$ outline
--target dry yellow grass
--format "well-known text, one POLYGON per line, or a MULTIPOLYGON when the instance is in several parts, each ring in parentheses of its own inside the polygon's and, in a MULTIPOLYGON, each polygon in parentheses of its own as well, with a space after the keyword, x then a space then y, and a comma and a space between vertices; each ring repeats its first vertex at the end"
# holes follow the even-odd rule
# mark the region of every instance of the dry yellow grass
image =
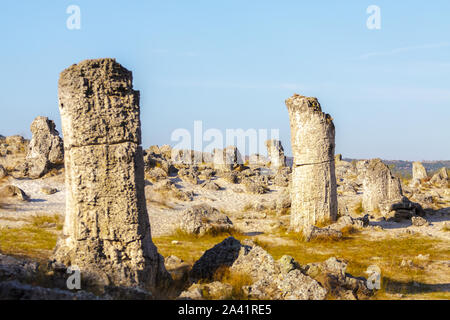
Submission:
MULTIPOLYGON (((243 300, 248 298, 242 288, 245 286, 251 285, 253 282, 252 278, 248 275, 244 273, 231 273, 228 267, 222 267, 217 270, 214 275, 213 280, 228 284, 232 286, 232 291, 231 296, 227 297, 227 299, 236 300, 243 300)), ((209 298, 214 299, 214 296, 209 298)))
POLYGON ((55 247, 58 234, 58 230, 62 229, 63 218, 56 214, 54 215, 37 215, 30 218, 29 223, 22 227, 14 228, 0 228, 0 253, 32 258, 40 260, 44 260, 47 259, 55 247))

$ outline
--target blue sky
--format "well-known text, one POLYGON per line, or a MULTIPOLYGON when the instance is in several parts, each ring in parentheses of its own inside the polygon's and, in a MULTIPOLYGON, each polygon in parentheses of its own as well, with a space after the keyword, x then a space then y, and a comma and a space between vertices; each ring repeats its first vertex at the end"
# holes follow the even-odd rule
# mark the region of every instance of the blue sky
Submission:
POLYGON ((377 0, 319 1, 180 1, 11 1, 3 3, 0 15, 0 35, 3 43, 0 52, 1 75, 0 82, 0 135, 21 134, 30 138, 29 126, 36 116, 45 115, 55 120, 61 132, 57 100, 57 83, 59 72, 72 64, 88 58, 112 57, 134 73, 134 87, 141 92, 141 102, 144 146, 169 143, 171 134, 177 127, 192 130, 194 120, 202 120, 204 128, 280 129, 280 137, 289 155, 290 151, 289 117, 283 101, 294 93, 318 97, 324 111, 333 115, 336 127, 336 151, 345 157, 417 160, 450 159, 450 1, 381 1, 377 0), (381 30, 369 30, 366 26, 368 5, 378 5, 381 9, 381 30), (66 8, 73 4, 81 8, 81 30, 68 30, 66 8))

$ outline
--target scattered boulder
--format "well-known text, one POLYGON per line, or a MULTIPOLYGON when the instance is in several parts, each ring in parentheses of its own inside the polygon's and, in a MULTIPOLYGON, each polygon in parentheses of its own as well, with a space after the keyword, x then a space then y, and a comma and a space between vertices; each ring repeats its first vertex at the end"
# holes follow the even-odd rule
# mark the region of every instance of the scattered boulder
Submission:
POLYGON ((146 170, 145 175, 146 179, 147 179, 152 182, 157 182, 162 180, 167 179, 168 175, 166 171, 159 167, 156 167, 150 170, 146 170))
POLYGON ((5 168, 1 165, 0 166, 0 179, 1 179, 5 178, 8 174, 5 168))
POLYGON ((369 224, 370 219, 368 214, 367 214, 362 217, 354 218, 348 215, 341 216, 336 223, 329 227, 339 231, 344 228, 350 226, 354 226, 360 228, 367 227, 369 224))
POLYGON ((12 198, 14 198, 23 201, 29 201, 30 199, 29 197, 23 190, 16 186, 12 185, 8 185, 0 189, 0 193, 1 197, 12 198))
POLYGON ((265 300, 325 300, 328 291, 320 285, 320 283, 310 277, 305 275, 299 270, 294 270, 277 278, 265 278, 256 282, 250 286, 244 287, 245 292, 250 299, 265 300))
POLYGON ((259 182, 257 182, 249 178, 246 178, 242 183, 244 184, 245 188, 248 193, 257 194, 264 194, 269 190, 267 186, 263 183, 259 182))
POLYGON ((291 177, 290 168, 288 167, 286 167, 282 169, 277 171, 274 177, 273 181, 276 186, 283 187, 288 187, 290 183, 291 177))
POLYGON ((418 215, 421 216, 425 215, 425 212, 420 204, 411 201, 407 198, 406 197, 402 197, 400 201, 391 204, 388 210, 390 212, 395 211, 396 216, 400 216, 403 213, 408 215, 407 219, 414 215, 418 215))
POLYGON ((204 284, 193 284, 186 290, 182 292, 178 298, 178 300, 203 300, 207 299, 220 300, 225 300, 229 299, 232 295, 233 288, 230 284, 222 283, 218 281, 215 281, 210 283, 204 284))
POLYGON ((166 269, 170 274, 172 278, 175 282, 179 282, 183 283, 188 280, 188 276, 190 268, 190 265, 179 258, 175 256, 169 256, 167 257, 166 257, 164 262, 166 269))
POLYGON ((197 235, 202 236, 210 232, 226 231, 230 230, 233 226, 233 224, 229 218, 225 215, 221 213, 215 208, 209 205, 205 204, 201 204, 199 205, 195 205, 185 210, 182 214, 180 218, 180 229, 189 234, 197 235))
POLYGON ((181 169, 178 171, 178 175, 179 177, 182 181, 196 185, 199 183, 198 177, 198 173, 196 168, 195 167, 191 167, 187 169, 181 169))
POLYGON ((445 187, 448 185, 449 181, 449 178, 446 167, 442 168, 435 174, 433 176, 430 181, 430 183, 440 186, 445 187))
POLYGON ((429 223, 425 218, 418 216, 414 216, 411 218, 412 224, 412 225, 420 227, 423 226, 428 226, 429 224, 429 223))
MULTIPOLYGON (((190 278, 192 281, 205 280, 211 280, 219 268, 226 267, 231 267, 240 254, 242 246, 240 242, 233 237, 229 237, 205 252, 200 259, 195 262, 190 273, 190 278)), ((252 248, 243 246, 245 250, 249 250, 252 248)))
POLYGON ((199 178, 205 180, 211 179, 216 173, 213 169, 209 168, 205 168, 199 172, 199 178))
POLYGON ((239 183, 239 173, 235 171, 231 171, 233 172, 224 172, 220 175, 221 177, 221 178, 230 183, 235 184, 239 183))
POLYGON ((303 229, 303 236, 305 241, 308 242, 314 240, 336 240, 342 238, 343 236, 342 232, 339 231, 329 227, 325 228, 321 228, 314 226, 310 226, 303 229))
POLYGON ((334 257, 332 257, 321 263, 313 263, 306 265, 303 269, 304 273, 320 282, 322 286, 329 291, 330 295, 338 299, 353 300, 359 300, 366 299, 372 295, 373 295, 373 291, 367 288, 366 279, 362 278, 357 278, 352 276, 346 272, 347 264, 345 261, 339 260, 334 257))
POLYGON ((271 277, 281 272, 278 264, 269 253, 249 240, 243 240, 238 256, 231 266, 230 268, 230 272, 238 274, 244 274, 252 278, 254 282, 264 278, 271 277))
POLYGON ((41 188, 41 191, 43 194, 50 195, 54 194, 58 192, 59 191, 55 188, 45 186, 41 188))
POLYGON ((207 190, 216 191, 221 190, 221 187, 216 183, 210 180, 208 180, 201 184, 201 187, 207 190))
POLYGON ((278 264, 281 272, 286 274, 294 270, 301 269, 301 267, 299 263, 292 257, 288 255, 283 255, 277 262, 278 264))

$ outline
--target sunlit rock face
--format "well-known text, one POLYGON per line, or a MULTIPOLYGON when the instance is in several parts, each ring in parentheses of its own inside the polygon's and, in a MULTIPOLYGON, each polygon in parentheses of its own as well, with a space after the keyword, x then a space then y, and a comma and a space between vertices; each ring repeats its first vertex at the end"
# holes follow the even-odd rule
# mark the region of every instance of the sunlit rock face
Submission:
POLYGON ((63 236, 59 239, 55 253, 55 260, 66 265, 76 265, 85 273, 106 284, 130 286, 154 287, 167 276, 163 261, 151 239, 151 231, 145 202, 143 154, 141 146, 141 136, 139 92, 134 90, 132 84, 132 73, 112 59, 85 60, 66 69, 61 73, 59 81, 59 103, 64 139, 67 196, 66 203, 66 214, 63 236))
POLYGON ((335 221, 337 216, 337 196, 335 170, 335 128, 331 116, 323 112, 317 99, 299 95, 295 95, 285 101, 290 118, 292 152, 294 157, 291 194, 292 201, 291 214, 291 227, 296 231, 323 221, 335 221))

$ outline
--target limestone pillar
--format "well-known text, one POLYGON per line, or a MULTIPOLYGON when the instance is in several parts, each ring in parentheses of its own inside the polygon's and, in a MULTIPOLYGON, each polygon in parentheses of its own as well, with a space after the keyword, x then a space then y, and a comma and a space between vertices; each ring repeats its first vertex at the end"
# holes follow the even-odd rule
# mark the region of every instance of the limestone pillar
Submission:
POLYGON ((132 73, 123 67, 113 59, 84 60, 66 69, 61 73, 58 85, 59 95, 59 104, 64 138, 66 187, 67 192, 65 222, 62 236, 58 241, 54 256, 55 260, 66 265, 77 265, 84 274, 100 279, 104 284, 150 288, 157 286, 159 280, 167 280, 167 272, 164 267, 163 260, 152 241, 144 191, 144 173, 140 118, 139 92, 132 89, 132 73))
POLYGON ((402 201, 403 194, 400 181, 397 177, 393 176, 388 166, 381 161, 381 159, 372 159, 366 163, 366 167, 363 173, 363 199, 362 201, 363 209, 367 212, 378 214, 378 213, 385 214, 390 210, 391 205, 402 201))
POLYGON ((421 162, 413 162, 412 169, 412 178, 411 185, 420 185, 423 179, 425 179, 428 177, 427 172, 425 168, 421 162))
POLYGON ((267 140, 266 143, 267 150, 270 163, 271 163, 270 167, 276 170, 278 170, 278 169, 286 166, 286 158, 284 154, 284 149, 281 143, 281 141, 274 139, 270 140, 267 140))
POLYGON ((316 98, 301 96, 297 94, 286 100, 286 104, 290 118, 292 152, 294 157, 292 179, 291 198, 292 202, 291 213, 291 227, 296 231, 320 222, 335 221, 337 217, 337 197, 334 156, 335 148, 335 129, 331 116, 322 112, 320 104, 316 98))

